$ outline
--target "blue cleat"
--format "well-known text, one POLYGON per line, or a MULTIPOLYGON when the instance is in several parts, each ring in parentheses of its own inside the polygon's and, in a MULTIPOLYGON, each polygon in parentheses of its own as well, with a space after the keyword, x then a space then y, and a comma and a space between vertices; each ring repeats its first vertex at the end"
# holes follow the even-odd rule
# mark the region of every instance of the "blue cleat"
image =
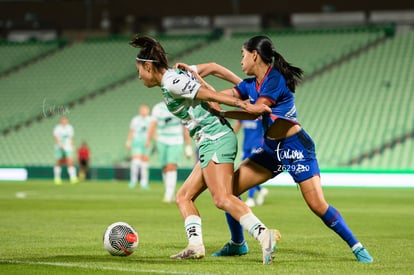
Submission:
POLYGON ((217 256, 215 257, 224 256, 239 256, 247 254, 249 251, 246 241, 239 245, 234 243, 231 241, 224 245, 222 249, 212 254, 212 256, 217 256))
POLYGON ((369 253, 365 248, 361 246, 361 247, 356 248, 353 252, 355 256, 359 262, 363 262, 370 263, 374 261, 372 257, 369 253))

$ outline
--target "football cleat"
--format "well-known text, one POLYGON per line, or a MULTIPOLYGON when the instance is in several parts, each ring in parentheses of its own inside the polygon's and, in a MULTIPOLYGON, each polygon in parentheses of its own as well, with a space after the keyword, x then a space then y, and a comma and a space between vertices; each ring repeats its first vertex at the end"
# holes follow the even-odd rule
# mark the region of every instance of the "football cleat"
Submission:
POLYGON ((256 204, 254 200, 255 199, 249 198, 245 201, 245 203, 246 205, 251 208, 252 206, 253 208, 256 204))
POLYGON ((280 232, 278 230, 274 229, 266 229, 264 233, 263 232, 264 236, 261 242, 260 241, 263 255, 263 264, 266 265, 272 264, 273 260, 275 256, 275 251, 277 242, 280 240, 281 236, 280 232))
POLYGON ((222 256, 241 256, 247 254, 249 251, 248 246, 246 241, 239 245, 234 243, 235 242, 230 241, 224 245, 222 249, 212 254, 212 256, 217 256, 215 257, 222 256))
POLYGON ((171 259, 200 259, 204 257, 205 255, 205 249, 204 245, 195 246, 191 246, 189 245, 183 250, 177 254, 173 255, 170 256, 171 259))
POLYGON ((137 183, 132 181, 130 181, 128 185, 128 186, 130 189, 134 189, 137 183))
POLYGON ((164 196, 163 200, 162 201, 163 203, 170 204, 175 202, 175 198, 173 197, 164 196))
POLYGON ((370 263, 374 261, 372 257, 367 250, 363 247, 357 247, 353 252, 355 256, 359 262, 363 262, 370 263))
POLYGON ((267 188, 262 188, 258 193, 258 195, 256 199, 256 204, 259 205, 263 205, 265 197, 268 195, 269 191, 267 188))

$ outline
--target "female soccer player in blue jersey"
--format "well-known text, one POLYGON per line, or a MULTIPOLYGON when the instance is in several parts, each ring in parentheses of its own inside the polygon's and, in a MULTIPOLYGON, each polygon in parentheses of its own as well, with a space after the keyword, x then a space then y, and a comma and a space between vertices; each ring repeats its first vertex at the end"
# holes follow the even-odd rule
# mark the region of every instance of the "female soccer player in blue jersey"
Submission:
MULTIPOLYGON (((334 231, 348 244, 358 261, 363 262, 372 262, 373 258, 357 239, 347 225, 338 210, 326 202, 321 186, 320 173, 316 156, 314 143, 311 138, 300 125, 297 119, 294 97, 295 88, 302 78, 303 71, 299 68, 291 65, 274 49, 272 41, 267 36, 254 36, 243 44, 241 66, 244 73, 251 77, 245 79, 235 87, 221 92, 244 100, 249 99, 252 104, 266 105, 273 109, 271 113, 262 114, 262 123, 264 134, 264 143, 261 149, 242 162, 235 173, 234 194, 239 195, 252 187, 260 184, 278 175, 283 171, 287 171, 299 185, 302 194, 308 206, 328 227, 334 231)), ((212 255, 219 256, 241 255, 246 253, 247 248, 240 237, 243 233, 237 223, 231 216, 227 216, 232 236, 238 236, 237 242, 244 244, 239 246, 231 241, 224 246, 222 250, 212 255)), ((241 117, 242 110, 216 112, 224 117, 236 119, 245 119, 241 117)), ((196 65, 196 70, 202 78, 209 74, 209 64, 196 65)), ((177 67, 190 70, 192 69, 184 64, 177 64, 177 67)))
MULTIPOLYGON (((176 201, 183 218, 188 240, 188 246, 176 255, 170 257, 176 259, 201 258, 205 256, 205 250, 202 238, 201 223, 201 217, 194 203, 198 195, 207 189, 211 192, 215 206, 229 213, 255 238, 261 243, 263 256, 263 264, 272 264, 276 242, 281 237, 277 230, 269 229, 255 216, 247 205, 232 194, 234 175, 234 162, 237 151, 237 139, 232 129, 227 121, 210 113, 207 101, 219 101, 232 106, 242 108, 257 116, 271 109, 265 105, 251 104, 224 94, 217 93, 200 84, 191 73, 177 69, 172 69, 168 66, 166 54, 159 42, 152 38, 144 36, 137 36, 129 44, 140 49, 136 59, 136 66, 139 78, 145 86, 150 87, 160 86, 165 104, 170 112, 181 119, 198 147, 200 160, 178 191, 176 195, 176 201), (187 194, 191 194, 191 200, 183 200, 187 194)), ((224 72, 223 78, 232 79, 239 79, 234 74, 222 68, 220 72, 224 72)))

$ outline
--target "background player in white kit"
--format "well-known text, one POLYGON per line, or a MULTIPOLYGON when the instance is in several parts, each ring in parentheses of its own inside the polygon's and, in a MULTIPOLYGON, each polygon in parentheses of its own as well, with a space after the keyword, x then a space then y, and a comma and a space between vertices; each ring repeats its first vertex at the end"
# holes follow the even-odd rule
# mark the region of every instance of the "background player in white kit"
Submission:
POLYGON ((142 189, 148 189, 149 177, 149 155, 150 149, 145 146, 148 134, 148 131, 151 120, 150 113, 150 109, 148 105, 142 104, 139 109, 139 114, 137 115, 131 120, 130 127, 126 143, 126 151, 131 153, 130 176, 130 180, 129 187, 133 189, 136 185, 138 180, 138 175, 140 175, 140 184, 142 189))
POLYGON ((165 188, 165 192, 163 202, 167 203, 171 203, 175 202, 175 192, 177 180, 177 168, 182 155, 184 142, 185 142, 185 154, 187 158, 191 157, 194 153, 191 143, 191 139, 186 128, 182 124, 180 119, 172 114, 167 108, 164 102, 158 102, 152 109, 151 116, 152 120, 150 126, 146 145, 146 149, 150 149, 151 139, 156 140, 156 146, 159 157, 159 162, 162 169, 162 177, 165 188))
POLYGON ((59 185, 62 183, 61 174, 61 166, 66 162, 67 169, 71 183, 74 184, 78 182, 76 173, 76 169, 73 164, 74 142, 74 128, 69 122, 68 117, 62 116, 58 125, 55 126, 53 131, 55 146, 55 153, 56 163, 54 167, 54 180, 55 184, 59 185))

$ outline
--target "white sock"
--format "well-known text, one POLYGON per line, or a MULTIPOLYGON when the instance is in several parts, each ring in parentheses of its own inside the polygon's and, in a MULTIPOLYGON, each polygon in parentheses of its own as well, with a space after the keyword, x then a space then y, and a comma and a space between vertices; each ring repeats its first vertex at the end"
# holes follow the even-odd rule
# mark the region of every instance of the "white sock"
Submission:
POLYGON ((362 245, 359 241, 358 243, 357 243, 353 246, 352 246, 351 250, 354 251, 358 248, 363 246, 362 245))
POLYGON ((173 198, 175 194, 175 190, 177 181, 177 171, 169 171, 165 173, 164 181, 165 179, 165 196, 168 198, 173 198))
POLYGON ((186 217, 185 222, 184 224, 187 235, 187 237, 189 241, 189 245, 195 245, 193 246, 203 245, 201 219, 199 216, 193 215, 189 215, 191 216, 186 217))
POLYGON ((263 237, 261 235, 267 228, 253 213, 249 213, 244 215, 240 217, 240 223, 244 229, 248 231, 256 240, 261 241, 263 237))
POLYGON ((76 174, 76 168, 73 166, 69 167, 68 168, 68 172, 70 180, 71 179, 75 179, 77 177, 76 174))
POLYGON ((141 164, 141 168, 140 173, 141 171, 140 177, 141 175, 140 183, 142 187, 148 186, 149 180, 149 163, 147 162, 142 161, 141 164))
POLYGON ((61 177, 61 170, 62 170, 60 166, 54 166, 54 178, 56 179, 60 179, 61 177))
POLYGON ((141 163, 142 162, 138 159, 132 159, 132 160, 130 164, 130 180, 132 183, 136 183, 138 180, 138 174, 141 163))

